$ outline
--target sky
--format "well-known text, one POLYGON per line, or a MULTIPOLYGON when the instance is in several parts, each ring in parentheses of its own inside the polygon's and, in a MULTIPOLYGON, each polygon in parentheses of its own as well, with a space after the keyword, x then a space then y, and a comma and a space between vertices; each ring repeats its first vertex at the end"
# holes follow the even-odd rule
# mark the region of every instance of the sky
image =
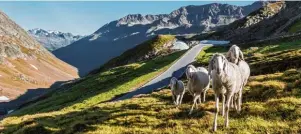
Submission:
MULTIPOLYGON (((47 30, 56 30, 64 32, 69 32, 73 34, 86 35, 91 34, 105 24, 118 19, 129 14, 140 14, 144 15, 149 14, 168 14, 173 11, 183 6, 192 5, 200 5, 212 3, 208 1, 175 1, 177 2, 170 1, 142 2, 144 1, 120 2, 114 1, 109 2, 101 1, 83 2, 85 1, 69 2, 60 2, 56 1, 50 2, 35 1, 27 2, 18 1, 10 2, 4 2, 0 1, 0 10, 7 14, 8 16, 23 28, 27 30, 35 28, 41 28, 47 30)), ((229 4, 242 6, 251 4, 255 1, 213 1, 219 3, 225 3, 229 4)))

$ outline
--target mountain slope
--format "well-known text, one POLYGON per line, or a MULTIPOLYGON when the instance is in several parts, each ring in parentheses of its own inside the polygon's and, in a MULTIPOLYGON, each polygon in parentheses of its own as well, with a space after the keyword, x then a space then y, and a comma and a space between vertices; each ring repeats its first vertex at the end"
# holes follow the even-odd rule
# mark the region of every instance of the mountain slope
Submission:
POLYGON ((58 59, 37 42, 28 35, 27 32, 10 19, 4 13, 0 11, 0 64, 1 62, 0 71, 0 88, 3 89, 2 95, 6 96, 11 99, 13 99, 22 94, 26 92, 32 90, 26 90, 28 89, 47 88, 51 85, 57 81, 65 81, 73 79, 78 77, 77 69, 58 59))
POLYGON ((159 35, 155 37, 138 45, 133 48, 128 50, 119 56, 116 57, 112 59, 105 64, 104 65, 105 68, 113 67, 117 66, 124 65, 136 62, 144 61, 159 57, 165 55, 169 54, 173 51, 169 48, 172 47, 174 42, 176 41, 176 38, 174 36, 168 35, 159 35))
POLYGON ((280 2, 270 3, 265 7, 258 10, 252 13, 248 16, 243 19, 236 21, 222 29, 217 32, 211 34, 204 38, 219 39, 228 40, 234 43, 244 43, 252 41, 264 39, 268 37, 271 38, 289 34, 294 33, 299 30, 294 30, 294 28, 300 22, 301 18, 301 10, 299 7, 301 6, 301 2, 297 1, 278 1, 280 2))
POLYGON ((57 31, 48 31, 41 29, 38 28, 34 29, 28 30, 28 33, 35 39, 40 43, 46 48, 50 51, 53 51, 62 47, 64 47, 71 44, 72 43, 82 38, 83 36, 78 35, 74 35, 70 33, 65 33, 57 31))
POLYGON ((154 35, 163 34, 181 34, 200 33, 213 30, 218 27, 228 24, 236 20, 241 18, 265 4, 267 2, 255 2, 254 4, 246 6, 236 6, 225 4, 220 4, 216 3, 198 6, 190 6, 182 7, 168 14, 152 15, 146 15, 136 14, 128 15, 118 20, 113 21, 103 26, 94 33, 66 47, 57 50, 52 53, 64 61, 78 68, 81 76, 105 63, 109 60, 121 54, 125 51, 150 38, 154 35))

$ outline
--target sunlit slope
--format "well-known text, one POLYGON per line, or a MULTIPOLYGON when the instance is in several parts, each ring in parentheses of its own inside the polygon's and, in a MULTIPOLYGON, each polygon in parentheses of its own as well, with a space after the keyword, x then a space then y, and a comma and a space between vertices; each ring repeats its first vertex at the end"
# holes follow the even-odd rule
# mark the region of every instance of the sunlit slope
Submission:
MULTIPOLYGON (((55 105, 43 101, 33 105, 5 119, 2 123, 5 132, 10 133, 14 132, 21 133, 29 132, 33 133, 37 132, 52 133, 121 133, 211 133, 214 109, 213 90, 209 90, 207 102, 199 105, 192 115, 188 116, 189 109, 191 105, 191 96, 187 94, 184 98, 184 104, 178 108, 173 105, 170 90, 167 88, 149 95, 143 95, 137 98, 133 98, 125 101, 100 103, 104 98, 108 98, 107 93, 114 91, 119 92, 116 89, 130 84, 123 83, 118 86, 112 86, 114 82, 119 80, 123 75, 132 72, 130 68, 137 63, 115 68, 110 71, 103 72, 73 86, 65 92, 78 92, 82 97, 77 101, 72 100, 68 102, 56 103, 68 98, 62 90, 62 97, 55 98, 60 94, 53 95, 51 100, 55 105), (104 81, 111 80, 107 86, 115 89, 104 92, 99 92, 83 85, 89 85, 88 82, 92 85, 93 81, 104 81), (40 109, 39 114, 31 111, 32 108, 40 109), (91 97, 85 98, 86 94, 93 94, 91 97), (87 93, 83 94, 83 90, 87 93), (106 75, 106 77, 99 77, 106 75), (58 105, 61 107, 54 107, 58 105)), ((271 62, 278 62, 280 64, 284 61, 293 57, 301 59, 299 40, 292 42, 283 42, 276 44, 266 44, 262 46, 254 46, 243 49, 246 59, 251 66, 252 74, 247 85, 244 89, 242 110, 241 114, 237 114, 234 110, 230 112, 230 127, 227 129, 220 125, 217 133, 297 133, 301 132, 301 97, 301 73, 299 64, 289 64, 284 68, 275 66, 269 71, 261 71, 271 62)), ((199 57, 210 57, 211 54, 217 52, 226 52, 226 49, 222 47, 212 47, 202 51, 199 57)), ((126 76, 131 78, 131 83, 135 83, 141 77, 130 75, 126 76)), ((199 58, 198 64, 206 64, 208 58, 199 58)), ((94 88, 100 88, 102 84, 100 83, 94 86, 94 88)), ((219 118, 219 124, 223 124, 223 118, 219 118)), ((143 64, 149 64, 148 62, 143 64)))
POLYGON ((24 93, 29 89, 46 88, 50 87, 53 84, 58 81, 66 81, 71 80, 78 77, 77 69, 56 58, 56 57, 49 52, 41 45, 29 36, 26 31, 25 31, 8 17, 7 15, 0 11, 0 73, 0 88, 3 89, 2 95, 6 96, 11 99, 13 99, 20 95, 24 93))

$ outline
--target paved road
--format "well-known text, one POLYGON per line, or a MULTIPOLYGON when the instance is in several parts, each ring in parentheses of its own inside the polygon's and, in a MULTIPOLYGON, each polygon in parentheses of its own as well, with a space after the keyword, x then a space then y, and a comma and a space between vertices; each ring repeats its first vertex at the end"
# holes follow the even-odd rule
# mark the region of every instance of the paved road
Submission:
POLYGON ((116 101, 123 100, 131 98, 136 95, 143 94, 151 93, 152 91, 156 89, 161 88, 168 85, 171 77, 175 77, 178 78, 182 76, 185 71, 186 67, 195 60, 196 56, 197 56, 204 46, 208 46, 212 44, 198 44, 192 48, 187 52, 174 64, 166 71, 157 77, 146 84, 140 88, 130 92, 123 96, 112 101, 116 101))

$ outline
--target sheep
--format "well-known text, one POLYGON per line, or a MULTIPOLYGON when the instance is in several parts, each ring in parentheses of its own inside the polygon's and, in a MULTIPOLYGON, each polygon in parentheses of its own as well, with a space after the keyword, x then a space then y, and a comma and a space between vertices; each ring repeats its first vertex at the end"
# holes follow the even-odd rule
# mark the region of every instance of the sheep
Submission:
POLYGON ((203 72, 207 74, 208 74, 209 80, 209 82, 206 88, 204 89, 203 94, 203 102, 207 101, 206 100, 206 93, 209 88, 210 84, 210 77, 208 72, 206 68, 202 67, 197 67, 197 69, 198 71, 203 72))
POLYGON ((215 105, 216 111, 214 119, 213 130, 216 131, 217 129, 217 120, 219 109, 219 97, 222 96, 222 98, 223 114, 225 108, 225 120, 224 124, 227 128, 229 125, 229 119, 228 121, 229 113, 229 109, 231 100, 234 94, 240 92, 241 89, 242 91, 242 78, 240 70, 238 66, 233 63, 229 62, 224 55, 220 54, 214 54, 210 60, 209 65, 209 74, 211 75, 212 81, 212 89, 214 90, 215 96, 215 105))
MULTIPOLYGON (((227 53, 227 60, 237 65, 240 69, 242 75, 243 85, 244 87, 247 83, 248 79, 250 75, 250 68, 248 64, 244 61, 244 57, 242 52, 238 46, 234 45, 233 44, 227 53)), ((239 99, 238 108, 236 108, 239 113, 241 111, 242 95, 242 91, 238 93, 238 97, 235 98, 239 99)), ((232 102, 232 106, 233 108, 233 104, 232 102)), ((236 101, 231 101, 234 102, 236 101)))
POLYGON ((183 82, 174 77, 172 77, 170 81, 170 85, 172 94, 173 101, 175 105, 181 105, 183 97, 183 96, 185 93, 185 87, 183 82))
POLYGON ((207 90, 208 90, 209 86, 209 78, 208 71, 204 68, 196 69, 193 65, 189 65, 186 70, 186 75, 188 79, 187 88, 187 89, 189 92, 193 97, 193 104, 189 113, 190 114, 192 114, 193 109, 196 104, 197 100, 199 99, 200 104, 201 102, 201 94, 207 90))

